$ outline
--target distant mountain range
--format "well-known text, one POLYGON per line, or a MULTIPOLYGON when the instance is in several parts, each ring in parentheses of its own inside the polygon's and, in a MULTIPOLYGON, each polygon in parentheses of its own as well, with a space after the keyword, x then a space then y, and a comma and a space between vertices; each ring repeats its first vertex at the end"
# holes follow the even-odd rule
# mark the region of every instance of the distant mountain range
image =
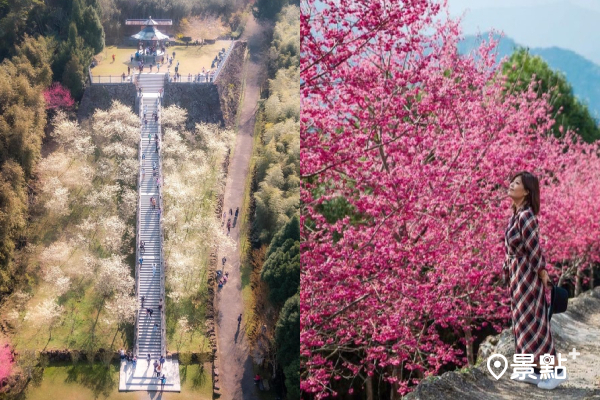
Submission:
MULTIPOLYGON (((544 59, 553 70, 558 70, 564 73, 567 79, 573 88, 573 92, 579 100, 588 106, 592 115, 596 120, 600 120, 600 67, 591 61, 576 53, 570 50, 557 47, 552 47, 548 48, 530 48, 529 50, 532 55, 537 55, 544 59)), ((496 37, 501 40, 498 45, 498 56, 497 61, 506 56, 510 56, 516 48, 521 46, 513 40, 505 36, 504 38, 496 37)), ((479 42, 476 36, 465 36, 464 40, 459 43, 459 52, 465 54, 477 47, 479 42)), ((481 36, 487 39, 489 34, 485 33, 481 36)))

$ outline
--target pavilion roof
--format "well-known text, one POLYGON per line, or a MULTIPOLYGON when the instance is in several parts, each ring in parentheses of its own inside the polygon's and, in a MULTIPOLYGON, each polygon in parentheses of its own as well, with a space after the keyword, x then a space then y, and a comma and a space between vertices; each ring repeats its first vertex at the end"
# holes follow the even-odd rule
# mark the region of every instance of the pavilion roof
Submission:
POLYGON ((154 19, 153 20, 151 16, 149 18, 145 19, 128 19, 125 21, 125 25, 150 26, 165 26, 172 25, 172 20, 170 19, 154 19))
POLYGON ((164 34, 158 30, 155 26, 148 26, 143 29, 137 34, 130 36, 139 40, 162 40, 167 39, 170 37, 164 34))

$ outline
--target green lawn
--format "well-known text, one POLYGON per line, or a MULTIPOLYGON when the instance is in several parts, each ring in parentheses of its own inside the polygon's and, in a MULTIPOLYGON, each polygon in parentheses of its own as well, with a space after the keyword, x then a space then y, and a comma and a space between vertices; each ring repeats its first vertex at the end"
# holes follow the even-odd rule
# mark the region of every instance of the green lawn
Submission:
MULTIPOLYGON (((174 67, 178 61, 180 62, 179 69, 179 74, 186 75, 189 73, 196 74, 202 71, 202 66, 209 71, 212 61, 222 48, 227 49, 231 43, 230 41, 216 41, 215 44, 200 46, 175 46, 167 48, 170 56, 174 50, 176 54, 171 72, 174 72, 174 67)), ((123 72, 127 73, 127 66, 132 67, 137 66, 137 62, 131 63, 130 58, 136 51, 134 47, 114 46, 106 47, 103 52, 97 55, 96 59, 100 61, 98 65, 92 69, 92 76, 120 76, 123 72), (113 53, 115 56, 115 62, 111 61, 113 53)), ((161 68, 161 72, 166 72, 166 69, 161 68)), ((146 68, 143 68, 145 72, 150 71, 146 68)), ((156 72, 155 67, 152 72, 156 72)))
POLYGON ((44 400, 51 399, 72 400, 112 399, 123 400, 152 399, 175 400, 207 400, 212 399, 212 385, 210 373, 210 364, 205 364, 203 370, 198 363, 187 366, 180 366, 181 388, 181 393, 170 393, 166 392, 162 394, 153 391, 149 398, 148 392, 118 392, 119 377, 118 364, 113 364, 108 368, 100 363, 92 365, 85 362, 80 362, 74 366, 70 363, 57 363, 45 368, 41 379, 36 379, 31 382, 20 400, 44 400))

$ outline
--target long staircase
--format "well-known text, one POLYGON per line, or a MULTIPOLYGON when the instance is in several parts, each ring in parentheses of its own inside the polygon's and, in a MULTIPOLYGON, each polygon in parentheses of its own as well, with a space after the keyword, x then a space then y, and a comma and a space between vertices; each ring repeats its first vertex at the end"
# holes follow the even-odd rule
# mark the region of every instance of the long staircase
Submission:
POLYGON ((150 368, 151 364, 163 355, 167 360, 162 371, 168 380, 162 391, 180 391, 179 367, 177 360, 167 358, 166 349, 164 293, 164 272, 162 218, 163 208, 161 190, 163 182, 162 165, 160 154, 162 143, 160 118, 157 123, 152 115, 155 111, 160 115, 160 93, 164 85, 164 74, 137 74, 138 87, 142 87, 142 94, 139 98, 139 112, 141 124, 139 187, 139 195, 137 229, 137 246, 136 293, 138 301, 138 313, 136 319, 134 353, 138 357, 137 368, 126 362, 122 362, 121 369, 119 391, 144 390, 162 390, 159 380, 152 376, 154 368, 150 368), (159 311, 159 302, 162 298, 163 308, 159 311), (144 250, 140 248, 141 241, 145 243, 144 250), (155 206, 152 205, 151 199, 155 199, 155 206), (152 309, 152 314, 148 314, 147 309, 152 309), (155 137, 159 138, 157 147, 155 137))
POLYGON ((164 299, 164 286, 162 285, 164 274, 162 255, 162 233, 160 219, 158 212, 162 209, 161 193, 156 184, 157 177, 162 182, 162 168, 160 157, 160 153, 156 151, 155 137, 161 135, 160 128, 160 120, 157 124, 153 117, 154 111, 159 112, 159 90, 163 87, 164 79, 163 74, 139 74, 139 84, 143 95, 140 99, 140 117, 144 121, 144 110, 147 124, 141 123, 141 133, 140 150, 144 158, 140 164, 140 168, 144 168, 145 174, 140 173, 140 178, 138 224, 138 247, 141 241, 145 241, 145 251, 138 250, 138 260, 137 295, 140 306, 137 317, 136 352, 138 358, 146 357, 149 353, 153 359, 165 354, 163 339, 164 319, 161 315, 165 312, 158 309, 160 299, 164 299), (152 315, 147 315, 147 308, 153 309, 152 315), (139 257, 143 258, 143 264, 139 266, 139 257), (155 200, 156 206, 151 205, 151 198, 155 200), (144 299, 142 308, 142 295, 144 299))

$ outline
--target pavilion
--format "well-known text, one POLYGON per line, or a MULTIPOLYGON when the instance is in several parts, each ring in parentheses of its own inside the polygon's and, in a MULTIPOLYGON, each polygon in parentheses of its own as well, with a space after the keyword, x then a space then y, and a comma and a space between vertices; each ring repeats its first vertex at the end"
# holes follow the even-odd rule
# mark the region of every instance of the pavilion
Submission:
POLYGON ((165 45, 164 41, 169 41, 169 36, 159 31, 157 26, 162 25, 172 25, 172 20, 154 20, 150 17, 146 20, 126 20, 126 25, 143 25, 146 27, 136 34, 130 36, 138 41, 138 52, 135 53, 136 60, 143 58, 145 63, 146 62, 156 63, 156 61, 162 59, 165 53, 165 45))

